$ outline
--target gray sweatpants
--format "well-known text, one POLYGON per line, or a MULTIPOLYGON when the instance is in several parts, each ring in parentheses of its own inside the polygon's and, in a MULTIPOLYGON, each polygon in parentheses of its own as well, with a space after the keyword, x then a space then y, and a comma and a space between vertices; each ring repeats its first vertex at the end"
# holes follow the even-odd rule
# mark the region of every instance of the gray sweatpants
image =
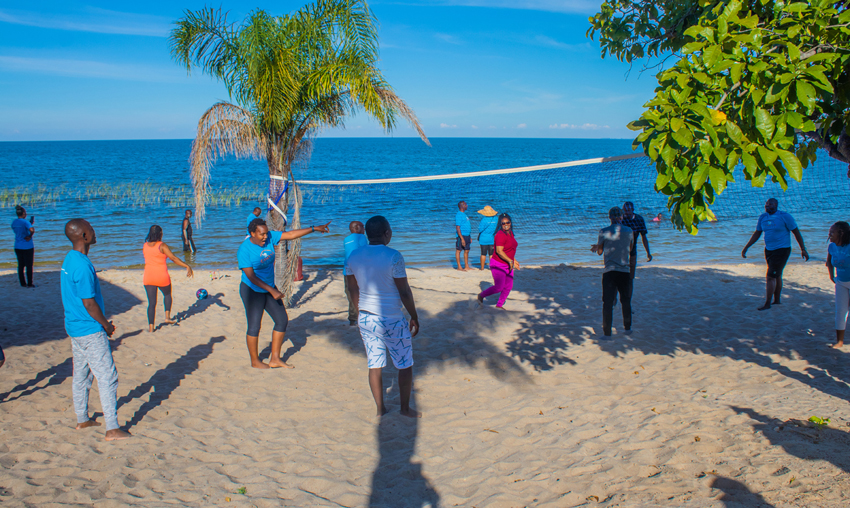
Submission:
POLYGON ((93 378, 97 379, 100 398, 107 430, 118 429, 117 412, 117 397, 118 375, 113 359, 109 339, 104 331, 81 337, 71 337, 73 357, 73 400, 78 423, 89 421, 88 401, 93 378))

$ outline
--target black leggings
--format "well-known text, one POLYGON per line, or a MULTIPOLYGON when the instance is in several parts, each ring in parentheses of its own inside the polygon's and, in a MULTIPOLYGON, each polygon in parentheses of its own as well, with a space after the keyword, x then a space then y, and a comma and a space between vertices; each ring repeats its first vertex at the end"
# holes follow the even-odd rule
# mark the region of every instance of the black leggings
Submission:
POLYGON ((148 303, 147 313, 149 325, 154 324, 155 312, 157 301, 157 288, 163 293, 164 299, 163 301, 166 312, 170 313, 172 305, 171 285, 161 287, 149 285, 144 286, 147 295, 148 303))
POLYGON ((271 316, 274 322, 274 331, 279 332, 285 332, 288 324, 288 315, 282 301, 274 299, 269 292, 257 292, 243 282, 240 285, 240 295, 245 307, 248 326, 247 336, 255 337, 259 336, 264 309, 271 316))
POLYGON ((21 286, 33 286, 33 273, 34 249, 15 249, 16 256, 18 261, 18 275, 21 286), (26 280, 25 277, 25 270, 26 272, 26 280))

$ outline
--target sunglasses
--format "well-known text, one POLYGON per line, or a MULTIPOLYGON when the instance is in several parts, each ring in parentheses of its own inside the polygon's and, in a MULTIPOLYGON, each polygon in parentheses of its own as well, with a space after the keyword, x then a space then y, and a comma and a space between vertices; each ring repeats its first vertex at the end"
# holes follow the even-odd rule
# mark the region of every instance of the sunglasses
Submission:
POLYGON ((501 225, 511 225, 511 222, 507 221, 509 222, 502 222, 501 225))

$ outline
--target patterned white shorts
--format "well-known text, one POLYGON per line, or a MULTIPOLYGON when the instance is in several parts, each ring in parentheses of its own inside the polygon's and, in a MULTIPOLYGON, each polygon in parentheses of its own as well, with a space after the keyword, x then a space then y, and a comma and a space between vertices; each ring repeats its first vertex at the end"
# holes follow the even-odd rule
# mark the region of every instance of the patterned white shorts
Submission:
POLYGON ((412 351, 412 340, 408 323, 404 317, 400 320, 395 318, 387 319, 370 313, 360 312, 358 322, 368 361, 368 369, 386 367, 386 357, 388 352, 396 368, 404 369, 413 366, 412 351))

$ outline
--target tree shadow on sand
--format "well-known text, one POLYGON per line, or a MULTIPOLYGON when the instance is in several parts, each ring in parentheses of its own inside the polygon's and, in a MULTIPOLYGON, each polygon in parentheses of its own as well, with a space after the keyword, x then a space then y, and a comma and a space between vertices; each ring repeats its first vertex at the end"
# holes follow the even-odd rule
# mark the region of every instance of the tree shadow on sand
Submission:
MULTIPOLYGON (((0 402, 10 402, 32 394, 38 391, 62 384, 65 380, 71 378, 73 374, 73 357, 69 357, 60 364, 50 367, 41 372, 34 378, 13 388, 8 392, 0 394, 0 402), (43 380, 48 380, 46 384, 39 386, 43 380), (13 397, 6 399, 16 392, 21 392, 13 397)), ((139 335, 143 330, 139 330, 126 333, 110 341, 113 353, 120 346, 124 339, 139 335)))
MULTIPOLYGON (((68 337, 63 323, 59 275, 58 271, 38 271, 35 275, 38 287, 34 289, 21 288, 16 273, 0 276, 0 290, 5 291, 4 306, 10 311, 11 321, 1 324, 0 345, 5 348, 16 346, 36 345, 51 341, 62 340, 68 337), (52 309, 59 312, 55 319, 46 321, 40 314, 39 309, 52 309)), ((130 292, 101 278, 100 284, 104 300, 107 320, 124 313, 143 302, 130 292)))
POLYGON ((225 336, 218 336, 210 339, 208 343, 195 345, 182 356, 156 372, 148 381, 138 386, 117 401, 117 407, 119 408, 133 400, 142 397, 146 394, 150 393, 149 399, 140 406, 130 421, 126 422, 122 429, 127 430, 140 423, 147 414, 167 400, 183 380, 199 368, 200 362, 212 354, 214 345, 225 341, 225 336))
MULTIPOLYGON (((783 304, 762 312, 756 311, 763 297, 764 283, 762 278, 741 276, 722 269, 704 268, 686 271, 660 267, 643 267, 639 269, 633 296, 633 335, 622 335, 620 329, 612 337, 601 340, 601 268, 561 267, 524 269, 518 276, 514 288, 529 295, 529 301, 539 312, 520 315, 520 329, 506 347, 511 357, 540 371, 549 370, 573 361, 569 358, 569 348, 590 341, 597 342, 602 350, 615 357, 634 350, 647 354, 673 356, 681 352, 709 355, 747 362, 769 369, 832 396, 849 401, 850 357, 847 352, 826 347, 833 339, 833 294, 820 288, 786 282, 782 293, 783 304), (668 323, 663 340, 641 332, 641 323, 649 320, 668 323), (805 373, 794 371, 776 361, 776 357, 804 360, 810 364, 805 373), (753 296, 746 307, 737 306, 729 294, 753 296), (642 296, 642 284, 654 284, 654 294, 664 298, 642 296), (539 290, 546 286, 568 289, 550 293, 539 290), (700 301, 710 301, 715 312, 700 307, 700 301), (736 330, 757 329, 753 336, 736 330), (823 346, 812 347, 812 340, 819 340, 823 346)), ((615 330, 622 322, 616 308, 613 316, 615 330)))

